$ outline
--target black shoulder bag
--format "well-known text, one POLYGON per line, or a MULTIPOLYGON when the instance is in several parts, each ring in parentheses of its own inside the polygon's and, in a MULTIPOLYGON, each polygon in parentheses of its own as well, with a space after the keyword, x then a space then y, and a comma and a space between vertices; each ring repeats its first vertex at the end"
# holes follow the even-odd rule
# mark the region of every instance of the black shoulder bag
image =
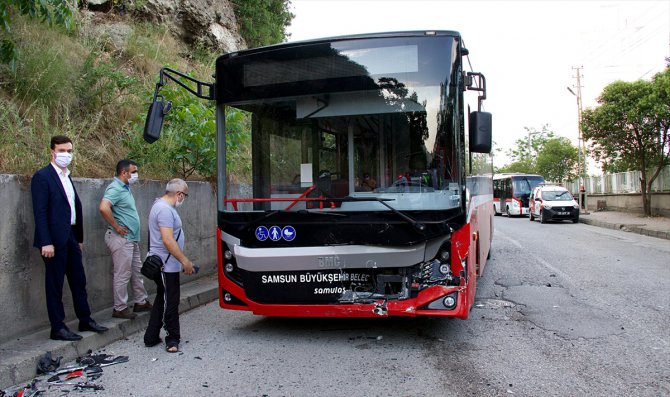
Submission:
MULTIPOLYGON (((141 268, 141 273, 147 278, 155 281, 159 279, 162 271, 164 267, 164 264, 159 255, 149 255, 145 260, 141 268)), ((150 233, 148 230, 148 247, 148 251, 150 248, 150 233)), ((176 241, 178 241, 181 233, 181 229, 180 228, 176 241)), ((169 260, 171 255, 170 252, 165 262, 169 260)))

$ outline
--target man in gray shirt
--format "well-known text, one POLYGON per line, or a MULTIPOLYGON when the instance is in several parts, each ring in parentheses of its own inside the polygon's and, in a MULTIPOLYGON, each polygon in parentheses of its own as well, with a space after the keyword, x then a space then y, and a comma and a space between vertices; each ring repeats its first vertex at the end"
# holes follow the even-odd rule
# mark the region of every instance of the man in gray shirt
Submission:
POLYGON ((178 307, 180 298, 180 273, 183 269, 185 274, 190 275, 195 271, 193 263, 183 253, 185 234, 182 229, 182 221, 176 209, 182 205, 188 196, 188 186, 184 180, 176 178, 168 182, 165 194, 154 202, 149 215, 148 223, 150 238, 149 250, 148 255, 158 255, 164 263, 164 267, 161 273, 161 278, 156 280, 157 284, 157 292, 147 329, 144 336, 145 346, 150 347, 161 343, 160 334, 161 325, 165 328, 166 334, 165 338, 166 350, 171 353, 179 351, 180 331, 178 307))

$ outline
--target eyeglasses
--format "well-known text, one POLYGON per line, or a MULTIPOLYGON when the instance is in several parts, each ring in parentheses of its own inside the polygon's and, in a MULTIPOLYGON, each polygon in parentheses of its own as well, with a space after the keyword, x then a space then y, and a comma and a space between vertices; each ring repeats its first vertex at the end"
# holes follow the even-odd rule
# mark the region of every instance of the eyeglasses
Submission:
POLYGON ((190 196, 186 193, 182 191, 180 191, 176 193, 181 193, 186 197, 190 196))

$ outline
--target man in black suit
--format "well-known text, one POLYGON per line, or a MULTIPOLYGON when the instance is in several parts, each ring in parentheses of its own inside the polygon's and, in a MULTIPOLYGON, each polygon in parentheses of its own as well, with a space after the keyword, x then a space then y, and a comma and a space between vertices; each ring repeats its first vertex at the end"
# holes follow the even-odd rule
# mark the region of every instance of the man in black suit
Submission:
POLYGON ((73 300, 75 312, 79 320, 79 331, 105 332, 107 328, 99 325, 90 316, 91 312, 87 299, 85 270, 82 261, 83 223, 82 206, 71 179, 68 167, 72 159, 73 147, 72 141, 67 136, 54 136, 51 140, 51 163, 34 174, 31 184, 35 229, 34 246, 39 249, 45 264, 45 283, 47 310, 51 326, 51 339, 73 341, 80 340, 82 336, 69 330, 64 322, 65 316, 62 300, 63 278, 67 276, 73 300))

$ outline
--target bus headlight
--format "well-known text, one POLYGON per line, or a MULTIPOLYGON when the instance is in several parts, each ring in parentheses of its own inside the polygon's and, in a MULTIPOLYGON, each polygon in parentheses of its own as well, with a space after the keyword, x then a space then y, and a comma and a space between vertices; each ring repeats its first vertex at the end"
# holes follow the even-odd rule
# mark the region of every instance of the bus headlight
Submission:
POLYGON ((232 252, 229 250, 225 250, 224 254, 224 258, 227 260, 230 260, 233 256, 232 252))
POLYGON ((228 273, 232 273, 234 270, 234 266, 231 262, 225 264, 225 271, 228 273))

